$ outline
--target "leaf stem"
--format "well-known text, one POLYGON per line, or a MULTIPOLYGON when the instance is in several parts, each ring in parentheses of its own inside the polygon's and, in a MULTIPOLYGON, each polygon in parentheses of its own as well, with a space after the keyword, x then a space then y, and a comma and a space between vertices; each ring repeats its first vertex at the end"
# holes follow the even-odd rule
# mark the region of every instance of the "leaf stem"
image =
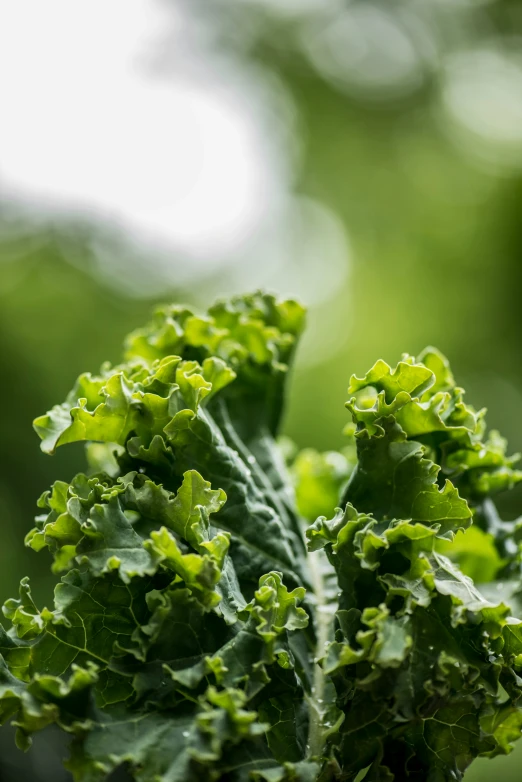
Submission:
MULTIPOLYGON (((309 552, 309 564, 311 579, 314 591, 316 607, 315 614, 316 646, 316 660, 322 658, 327 643, 330 637, 330 632, 332 621, 332 614, 329 610, 328 602, 321 570, 321 558, 325 556, 322 551, 309 552)), ((322 754, 324 739, 323 723, 322 725, 325 682, 323 667, 315 661, 312 691, 309 701, 310 707, 308 742, 308 752, 311 757, 318 757, 322 754)))

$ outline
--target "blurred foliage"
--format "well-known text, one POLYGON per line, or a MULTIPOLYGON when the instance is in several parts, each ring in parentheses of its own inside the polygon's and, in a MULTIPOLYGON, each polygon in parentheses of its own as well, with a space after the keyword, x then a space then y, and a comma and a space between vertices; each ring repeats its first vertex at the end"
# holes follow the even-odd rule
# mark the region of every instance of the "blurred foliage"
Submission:
MULTIPOLYGON (((312 356, 305 341, 294 374, 285 431, 298 445, 324 449, 344 446, 342 430, 349 418, 344 406, 349 375, 361 372, 376 355, 394 363, 403 351, 415 354, 432 342, 447 354, 474 404, 488 406, 490 424, 508 436, 511 451, 522 450, 522 366, 519 343, 522 326, 522 169, 481 161, 456 140, 440 111, 440 83, 448 55, 493 41, 500 48, 522 32, 522 8, 517 1, 394 3, 386 10, 400 21, 405 11, 417 14, 430 33, 433 49, 422 52, 423 75, 415 89, 373 98, 321 72, 303 41, 315 17, 282 11, 278 6, 220 0, 212 5, 199 0, 193 4, 202 28, 212 30, 216 46, 275 78, 292 100, 298 118, 300 159, 294 192, 319 200, 341 217, 351 244, 351 275, 330 300, 312 306, 308 327, 316 334, 312 356), (321 340, 330 347, 322 357, 321 340)), ((3 382, 0 386, 3 444, 0 483, 3 541, 0 551, 0 598, 15 594, 20 576, 28 572, 51 600, 47 563, 23 547, 23 536, 31 526, 37 497, 56 477, 68 478, 82 466, 82 450, 71 446, 51 459, 41 454, 30 421, 62 397, 80 371, 118 357, 123 335, 148 317, 152 301, 129 297, 129 286, 106 285, 94 262, 89 230, 15 224, 6 216, 0 226, 0 348, 3 382)), ((22 769, 30 780, 58 779, 54 755, 41 744, 23 761, 9 754, 5 730, 1 735, 0 780, 17 780, 22 769)), ((520 749, 512 757, 476 763, 465 779, 486 782, 492 769, 506 782, 518 780, 520 749)), ((162 298, 206 304, 227 285, 226 276, 215 275, 189 291, 164 291, 162 298)), ((511 519, 522 512, 522 490, 499 502, 502 513, 511 519)), ((327 261, 317 258, 328 276, 327 261)))

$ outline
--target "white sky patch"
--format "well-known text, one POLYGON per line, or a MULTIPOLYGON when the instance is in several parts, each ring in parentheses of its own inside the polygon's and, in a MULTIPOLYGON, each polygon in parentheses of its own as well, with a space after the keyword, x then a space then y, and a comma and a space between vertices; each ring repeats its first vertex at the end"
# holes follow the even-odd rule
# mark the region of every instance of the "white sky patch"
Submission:
POLYGON ((185 25, 174 5, 141 0, 0 0, 0 196, 4 202, 19 203, 45 214, 89 218, 119 229, 138 244, 190 258, 181 271, 185 277, 219 264, 226 254, 238 252, 277 206, 279 195, 288 185, 275 122, 270 130, 270 115, 246 74, 204 63, 204 56, 187 46, 185 25), (149 60, 167 32, 181 44, 185 60, 194 60, 164 73, 152 70, 149 60))

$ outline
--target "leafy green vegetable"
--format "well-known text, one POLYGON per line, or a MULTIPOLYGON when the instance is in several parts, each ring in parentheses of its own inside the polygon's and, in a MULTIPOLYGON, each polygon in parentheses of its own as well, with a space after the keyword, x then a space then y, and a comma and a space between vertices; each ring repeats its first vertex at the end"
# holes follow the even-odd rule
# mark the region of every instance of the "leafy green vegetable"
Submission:
POLYGON ((55 723, 72 736, 68 766, 77 782, 101 782, 122 765, 137 782, 198 782, 202 780, 288 782, 379 780, 458 781, 475 756, 507 753, 522 729, 522 622, 510 614, 520 610, 520 523, 501 521, 490 497, 522 480, 498 433, 486 435, 484 414, 465 404, 445 358, 430 347, 416 360, 405 355, 394 371, 381 360, 363 377, 350 380, 348 444, 341 452, 296 451, 279 435, 286 379, 305 314, 299 304, 258 293, 218 304, 201 316, 184 307, 160 307, 150 324, 128 336, 124 364, 81 375, 65 402, 34 421, 44 452, 78 441, 86 443, 89 472, 55 484, 39 499, 40 514, 25 543, 36 551, 49 550, 58 581, 52 608, 40 607, 24 578, 18 599, 7 600, 3 610, 10 629, 0 628, 0 721, 14 720, 19 747, 29 748, 33 733, 55 723))

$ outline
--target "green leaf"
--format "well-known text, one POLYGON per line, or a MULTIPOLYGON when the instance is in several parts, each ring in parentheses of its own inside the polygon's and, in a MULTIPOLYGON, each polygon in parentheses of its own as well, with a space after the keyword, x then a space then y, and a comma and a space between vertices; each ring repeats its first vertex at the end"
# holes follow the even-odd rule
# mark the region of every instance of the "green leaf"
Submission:
POLYGON ((437 465, 424 457, 424 448, 418 443, 407 440, 406 435, 392 416, 382 419, 377 433, 371 436, 364 428, 357 436, 358 465, 354 471, 344 495, 343 502, 349 502, 363 512, 372 512, 377 518, 390 519, 406 519, 430 525, 435 523, 441 536, 469 526, 472 514, 467 504, 448 479, 440 489, 437 480, 440 469, 437 465))
POLYGON ((435 549, 436 529, 406 520, 379 521, 348 506, 344 513, 340 511, 330 520, 318 519, 307 532, 312 549, 324 547, 337 573, 342 591, 336 638, 328 647, 323 664, 326 673, 332 676, 345 717, 336 756, 343 769, 356 771, 373 761, 372 774, 424 774, 426 778, 459 779, 475 755, 501 752, 508 732, 507 723, 502 727, 506 701, 499 688, 500 682, 514 694, 522 683, 511 669, 522 650, 521 623, 509 616, 508 606, 488 602, 459 568, 435 549), (373 714, 367 725, 360 715, 373 714), (360 753, 353 755, 353 747, 360 745, 360 753), (381 711, 376 713, 374 703, 381 703, 381 711), (499 725, 494 724, 493 714, 498 715, 499 725), (485 731, 487 720, 492 729, 485 731))
POLYGON ((19 747, 28 748, 32 734, 53 723, 72 737, 68 764, 76 782, 103 782, 122 766, 135 782, 354 782, 363 778, 371 782, 458 782, 474 758, 508 753, 522 726, 522 622, 520 616, 521 521, 502 522, 490 497, 522 479, 502 437, 486 430, 485 413, 467 404, 444 355, 429 347, 416 359, 405 354, 395 369, 379 360, 363 378, 350 379, 348 442, 341 452, 288 449, 277 440, 285 399, 285 388, 305 314, 300 304, 259 292, 216 303, 205 314, 180 306, 159 307, 150 323, 127 337, 124 363, 81 375, 64 403, 34 421, 46 454, 69 442, 85 442, 89 472, 55 484, 38 501, 39 513, 25 543, 35 551, 50 551, 53 572, 62 574, 50 608, 40 607, 24 578, 19 596, 3 606, 9 628, 0 627, 0 721, 17 725, 19 747), (304 546, 303 519, 310 525, 304 546))
POLYGON ((351 454, 332 451, 321 453, 312 449, 304 449, 298 453, 291 465, 290 471, 295 488, 297 509, 302 517, 311 522, 321 515, 330 515, 339 504, 341 491, 351 474, 355 465, 351 454))
POLYGON ((437 544, 437 550, 446 555, 453 561, 457 563, 464 574, 480 584, 493 581, 505 563, 500 557, 492 535, 483 531, 478 526, 473 526, 468 529, 457 533, 453 541, 439 540, 437 544))

